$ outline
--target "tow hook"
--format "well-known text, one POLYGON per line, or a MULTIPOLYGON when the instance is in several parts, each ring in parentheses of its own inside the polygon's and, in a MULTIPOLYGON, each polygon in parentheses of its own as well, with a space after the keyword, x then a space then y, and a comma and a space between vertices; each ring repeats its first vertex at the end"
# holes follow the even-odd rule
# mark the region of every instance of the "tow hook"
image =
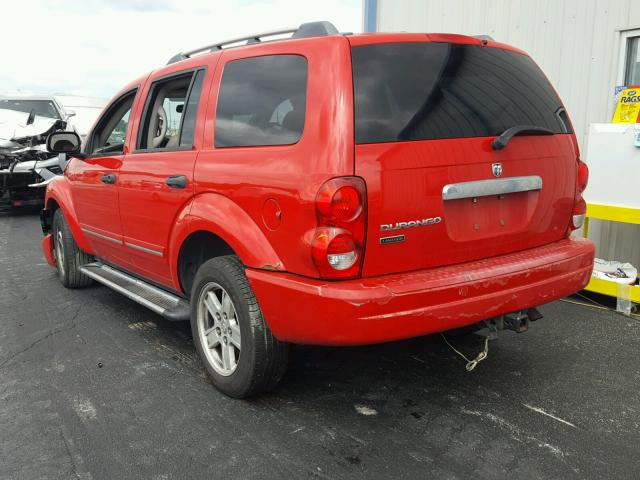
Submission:
POLYGON ((486 322, 492 337, 497 337, 497 330, 511 330, 517 333, 527 332, 529 326, 529 322, 533 322, 542 318, 544 316, 535 308, 528 309, 503 315, 499 317, 496 317, 486 322))

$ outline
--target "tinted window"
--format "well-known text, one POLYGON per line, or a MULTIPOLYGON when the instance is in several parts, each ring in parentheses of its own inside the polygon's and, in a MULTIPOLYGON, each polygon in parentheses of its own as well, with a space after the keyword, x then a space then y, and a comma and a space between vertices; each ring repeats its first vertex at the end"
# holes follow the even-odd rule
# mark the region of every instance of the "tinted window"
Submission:
POLYGON ((274 145, 293 144, 301 138, 305 120, 307 75, 307 62, 305 58, 297 55, 275 55, 236 60, 228 63, 225 67, 221 83, 216 115, 215 138, 215 147, 274 145))
POLYGON ((192 84, 189 94, 189 98, 186 104, 179 144, 182 147, 187 147, 192 145, 193 143, 195 127, 197 112, 205 71, 201 70, 197 72, 192 84))
POLYGON ((360 46, 352 49, 355 102, 355 134, 357 143, 368 143, 479 136, 496 136, 514 125, 533 125, 547 128, 558 133, 566 133, 570 127, 562 120, 563 113, 560 101, 541 71, 529 57, 515 52, 481 46, 440 43, 398 43, 360 46))

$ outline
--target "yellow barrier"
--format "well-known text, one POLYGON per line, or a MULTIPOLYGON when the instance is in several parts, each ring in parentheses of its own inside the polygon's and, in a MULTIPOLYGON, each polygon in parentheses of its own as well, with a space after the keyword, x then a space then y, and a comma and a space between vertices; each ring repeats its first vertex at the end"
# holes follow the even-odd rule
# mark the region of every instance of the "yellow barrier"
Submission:
MULTIPOLYGON (((583 236, 587 239, 589 230, 589 221, 591 218, 601 220, 635 224, 640 224, 640 209, 596 204, 587 204, 587 209, 585 221, 583 229, 583 236)), ((585 290, 594 292, 614 297, 618 296, 618 283, 592 277, 585 290)), ((635 303, 640 303, 640 286, 636 285, 629 286, 630 300, 635 303)))

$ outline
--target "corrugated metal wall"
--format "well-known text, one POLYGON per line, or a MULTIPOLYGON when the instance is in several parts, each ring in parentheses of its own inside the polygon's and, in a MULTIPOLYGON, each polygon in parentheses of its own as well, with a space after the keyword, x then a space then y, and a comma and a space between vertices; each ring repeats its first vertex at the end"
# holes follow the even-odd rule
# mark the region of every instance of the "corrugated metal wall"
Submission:
MULTIPOLYGON (((590 123, 610 121, 613 110, 613 91, 617 78, 620 44, 620 30, 640 27, 640 0, 378 0, 378 31, 439 32, 470 34, 488 34, 498 41, 514 45, 529 53, 545 72, 558 91, 570 114, 582 151, 586 153, 586 139, 590 123)), ((598 255, 604 258, 630 261, 640 267, 640 226, 619 225, 593 221, 590 236, 598 245, 598 255)))

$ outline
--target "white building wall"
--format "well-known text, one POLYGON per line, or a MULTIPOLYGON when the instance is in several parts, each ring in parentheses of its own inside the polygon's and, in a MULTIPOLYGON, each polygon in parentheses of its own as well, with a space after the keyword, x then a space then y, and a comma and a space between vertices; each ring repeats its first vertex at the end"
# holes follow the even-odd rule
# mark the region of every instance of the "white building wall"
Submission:
MULTIPOLYGON (((586 140, 590 122, 610 122, 613 111, 613 96, 618 74, 621 29, 640 28, 640 0, 378 0, 377 30, 383 32, 423 32, 456 33, 471 35, 488 34, 498 41, 513 45, 527 52, 539 64, 559 93, 571 117, 583 155, 586 151, 586 140)), ((598 255, 604 258, 626 260, 640 267, 640 227, 592 221, 590 237, 598 243, 598 255)))

